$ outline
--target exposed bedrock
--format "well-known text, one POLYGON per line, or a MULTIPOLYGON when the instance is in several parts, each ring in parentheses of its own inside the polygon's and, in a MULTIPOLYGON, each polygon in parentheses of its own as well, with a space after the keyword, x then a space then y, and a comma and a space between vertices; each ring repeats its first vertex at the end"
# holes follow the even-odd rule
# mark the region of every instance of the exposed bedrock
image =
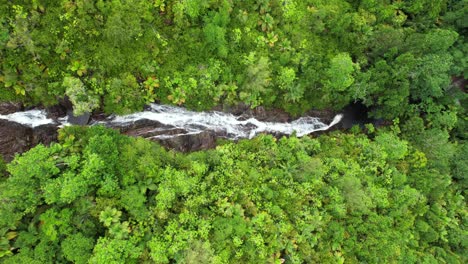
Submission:
POLYGON ((7 162, 11 161, 17 153, 22 153, 41 143, 47 145, 57 140, 57 126, 53 124, 43 125, 32 128, 21 124, 5 120, 0 120, 0 153, 7 162))
MULTIPOLYGON (((236 133, 247 134, 258 125, 265 125, 261 122, 275 123, 277 130, 261 131, 257 133, 268 133, 278 137, 289 134, 281 129, 297 119, 278 109, 269 110, 259 107, 253 110, 243 104, 235 107, 213 110, 223 110, 224 114, 216 115, 212 118, 223 118, 230 113, 236 117, 232 122, 243 123, 234 131, 223 126, 226 122, 219 122, 219 126, 211 124, 198 124, 197 113, 191 113, 195 121, 186 126, 179 124, 170 125, 164 119, 165 124, 154 120, 143 118, 121 123, 112 121, 114 116, 108 116, 101 113, 87 114, 79 116, 74 116, 69 103, 66 100, 55 106, 46 108, 41 111, 35 109, 37 118, 38 112, 43 114, 39 123, 32 125, 9 121, 7 115, 20 112, 25 110, 21 104, 0 104, 0 115, 4 115, 0 120, 0 154, 7 161, 11 161, 16 153, 22 153, 39 144, 48 145, 57 140, 57 132, 61 124, 94 125, 98 123, 117 130, 126 135, 145 138, 157 142, 167 148, 184 152, 188 152, 214 148, 218 138, 224 138, 239 139, 247 136, 236 137, 236 133), (249 118, 254 118, 258 120, 250 124, 249 118)), ((328 125, 336 113, 332 111, 309 111, 306 115, 317 117, 328 125)), ((170 112, 170 116, 176 119, 182 117, 179 115, 187 114, 186 110, 174 109, 175 113, 170 112)), ((205 117, 209 123, 212 116, 205 117)), ((191 115, 186 122, 193 121, 191 115)), ((319 131, 317 136, 325 131, 319 131)), ((147 112, 151 107, 146 108, 147 112)))

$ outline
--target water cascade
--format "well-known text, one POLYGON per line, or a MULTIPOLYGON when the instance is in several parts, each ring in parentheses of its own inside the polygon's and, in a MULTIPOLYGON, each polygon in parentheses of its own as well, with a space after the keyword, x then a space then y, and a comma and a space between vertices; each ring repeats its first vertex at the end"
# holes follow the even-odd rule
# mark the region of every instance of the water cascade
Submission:
POLYGON ((103 122, 99 122, 110 126, 130 124, 139 120, 145 119, 155 121, 174 128, 175 129, 181 129, 187 132, 171 135, 160 135, 153 137, 162 139, 189 134, 197 134, 206 131, 213 131, 225 138, 232 139, 251 138, 258 134, 263 132, 270 133, 277 133, 289 135, 295 132, 300 137, 316 131, 324 131, 341 121, 342 115, 337 115, 329 125, 325 124, 317 118, 311 117, 302 117, 289 123, 265 122, 260 121, 252 117, 246 119, 242 116, 235 116, 229 113, 213 111, 207 112, 193 112, 180 107, 152 104, 150 108, 146 111, 124 116, 117 116, 109 118, 109 120, 103 122))
MULTIPOLYGON (((156 121, 165 127, 155 127, 153 131, 166 131, 171 130, 178 131, 178 133, 159 134, 151 138, 160 139, 165 139, 185 135, 191 135, 200 133, 206 131, 210 131, 214 132, 221 137, 231 139, 251 138, 260 133, 275 133, 289 135, 295 133, 299 137, 318 131, 322 131, 327 130, 342 120, 342 114, 336 116, 330 124, 326 124, 314 117, 302 117, 289 123, 269 122, 262 122, 252 117, 246 118, 243 116, 235 116, 229 113, 215 111, 205 112, 198 112, 190 111, 180 107, 164 105, 152 104, 146 111, 122 116, 111 116, 103 121, 90 121, 91 125, 101 124, 110 127, 123 127, 141 120, 147 120, 156 121)), ((42 110, 28 110, 30 111, 18 112, 7 115, 0 115, 0 119, 4 119, 31 127, 35 127, 48 124, 55 124, 59 126, 69 125, 66 117, 55 120, 48 118, 46 112, 42 110)))
POLYGON ((17 112, 6 115, 0 115, 0 119, 2 119, 13 122, 28 126, 33 128, 38 126, 50 124, 54 124, 55 122, 54 120, 47 117, 47 113, 43 110, 28 110, 30 111, 17 112))

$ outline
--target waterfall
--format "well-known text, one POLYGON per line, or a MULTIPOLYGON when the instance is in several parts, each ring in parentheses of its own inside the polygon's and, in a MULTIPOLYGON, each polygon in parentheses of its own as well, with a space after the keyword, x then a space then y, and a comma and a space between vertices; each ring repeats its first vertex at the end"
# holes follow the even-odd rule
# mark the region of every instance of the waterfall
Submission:
POLYGON ((330 124, 326 124, 320 121, 320 119, 312 117, 302 117, 290 123, 268 122, 263 122, 253 118, 249 118, 245 120, 240 116, 235 116, 229 113, 215 111, 205 112, 194 112, 180 107, 152 104, 149 110, 129 115, 112 117, 105 121, 98 123, 121 125, 130 124, 139 120, 145 119, 155 121, 174 128, 175 129, 181 129, 186 131, 186 133, 173 135, 160 135, 153 137, 163 139, 188 134, 196 134, 205 131, 214 131, 230 139, 251 138, 258 134, 263 132, 270 133, 279 133, 289 135, 295 132, 299 137, 309 134, 316 131, 322 131, 326 130, 340 122, 342 115, 337 115, 330 124))
MULTIPOLYGON (((206 131, 212 131, 224 138, 232 139, 251 138, 260 133, 278 133, 288 135, 295 133, 299 138, 316 131, 324 131, 337 124, 342 118, 341 114, 336 116, 330 124, 322 123, 319 118, 311 117, 302 117, 289 123, 271 122, 262 122, 252 117, 245 120, 242 116, 235 116, 229 113, 215 111, 203 112, 195 112, 179 107, 165 105, 151 104, 149 109, 145 111, 128 115, 120 116, 111 116, 103 121, 91 121, 92 125, 100 124, 111 127, 120 127, 131 125, 136 121, 145 120, 157 121, 165 126, 164 128, 159 127, 155 127, 153 131, 167 131, 169 126, 170 130, 177 130, 179 133, 161 134, 151 137, 157 139, 165 139, 185 135, 197 134, 206 131)), ((48 124, 55 124, 58 126, 68 125, 67 118, 60 118, 56 120, 48 118, 46 112, 42 110, 28 110, 30 111, 18 112, 7 115, 0 115, 0 119, 4 119, 31 127, 35 127, 48 124)))
POLYGON ((0 119, 2 119, 28 126, 33 128, 39 126, 49 124, 55 124, 54 120, 47 118, 47 113, 43 110, 28 110, 30 111, 17 112, 6 115, 0 115, 0 119))

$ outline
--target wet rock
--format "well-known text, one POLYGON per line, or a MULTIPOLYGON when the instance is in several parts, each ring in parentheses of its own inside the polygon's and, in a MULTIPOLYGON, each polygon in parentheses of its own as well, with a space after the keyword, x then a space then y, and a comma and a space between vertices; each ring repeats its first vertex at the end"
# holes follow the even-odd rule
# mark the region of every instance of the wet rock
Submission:
POLYGON ((7 115, 16 112, 22 111, 23 109, 23 107, 21 103, 6 102, 2 102, 1 104, 0 102, 0 115, 7 115))
POLYGON ((50 107, 46 108, 47 113, 47 117, 55 120, 61 117, 65 117, 66 116, 68 117, 68 121, 70 124, 79 125, 87 125, 90 120, 91 114, 92 113, 88 113, 88 112, 78 116, 75 115, 73 111, 73 106, 68 97, 66 95, 65 97, 59 100, 58 104, 55 105, 50 107))
MULTIPOLYGON (((198 127, 196 122, 189 127, 185 129, 163 124, 157 121, 142 119, 129 123, 111 123, 112 118, 101 113, 93 113, 91 124, 103 122, 108 127, 119 130, 120 132, 129 136, 141 137, 158 142, 166 148, 184 152, 196 151, 216 147, 216 138, 236 138, 234 134, 228 134, 228 130, 222 127, 217 128, 212 126, 210 130, 194 134, 187 133, 197 128, 204 129, 204 126, 198 127)), ((4 156, 8 161, 12 159, 15 153, 21 153, 40 143, 47 145, 57 140, 57 123, 44 125, 32 128, 3 120, 0 127, 0 154, 4 156)), ((270 110, 262 107, 258 107, 254 109, 250 109, 247 105, 239 104, 238 106, 213 110, 228 112, 245 120, 252 117, 265 122, 289 122, 295 119, 284 111, 277 109, 270 110)), ((72 112, 72 107, 68 100, 64 100, 58 105, 47 109, 48 117, 57 120, 58 118, 68 114, 68 121, 73 124, 84 125, 88 125, 91 115, 87 114, 79 116, 74 116, 72 112)), ((309 111, 307 115, 318 117, 325 123, 330 123, 336 113, 332 111, 309 111)), ((241 130, 245 128, 246 132, 256 128, 256 124, 249 123, 242 126, 241 130)), ((278 132, 272 135, 276 137, 280 137, 284 135, 278 132)), ((315 135, 326 132, 314 132, 315 135)), ((339 128, 335 125, 332 130, 339 128)))
POLYGON ((39 144, 49 145, 53 142, 56 142, 58 137, 58 129, 56 125, 52 124, 48 124, 46 125, 42 125, 34 128, 33 131, 32 136, 31 147, 35 146, 39 144))
POLYGON ((209 131, 205 131, 198 134, 188 135, 184 135, 166 139, 152 139, 157 142, 158 142, 163 146, 169 149, 172 149, 177 151, 186 152, 190 152, 195 151, 216 148, 216 140, 217 136, 215 132, 209 131))
POLYGON ((56 105, 46 108, 47 116, 47 117, 55 120, 61 117, 63 117, 67 115, 67 109, 64 107, 60 105, 56 105))
POLYGON ((65 96, 59 100, 59 105, 64 108, 68 110, 69 109, 73 109, 73 105, 70 100, 68 96, 65 96))
POLYGON ((91 115, 90 120, 91 118, 91 122, 95 122, 106 121, 108 118, 110 116, 102 112, 98 111, 94 111, 91 115))
POLYGON ((196 134, 184 134, 188 132, 183 129, 165 125, 159 122, 146 119, 143 119, 129 124, 118 126, 113 126, 113 128, 119 129, 121 133, 130 136, 136 136, 145 138, 157 142, 168 149, 172 149, 177 151, 186 152, 198 151, 198 150, 214 148, 216 145, 216 138, 223 135, 219 135, 215 132, 211 131, 207 131, 196 134))
MULTIPOLYGON (((173 129, 173 127, 167 126, 157 121, 150 120, 146 119, 142 119, 131 123, 119 124, 108 123, 107 126, 112 128, 117 129, 123 134, 130 136, 137 137, 149 138, 160 135, 164 134, 173 129)), ((183 132, 178 132, 181 133, 183 132)))
POLYGON ((83 115, 75 116, 75 115, 72 109, 68 109, 70 110, 67 110, 68 121, 70 124, 79 125, 87 125, 90 119, 91 114, 88 112, 81 114, 83 115))
POLYGON ((57 140, 57 126, 52 124, 44 125, 33 128, 17 123, 4 120, 0 120, 0 154, 6 162, 10 162, 14 157, 16 153, 20 154, 39 144, 49 145, 57 140))
POLYGON ((247 112, 251 110, 249 106, 245 104, 241 103, 234 106, 218 106, 213 109, 215 111, 225 112, 230 113, 236 116, 240 116, 247 112))
POLYGON ((138 137, 142 137, 157 142, 168 149, 184 152, 188 152, 212 148, 216 147, 216 138, 217 136, 215 132, 208 131, 202 132, 198 134, 188 135, 186 130, 165 125, 159 122, 145 119, 128 124, 109 125, 113 128, 117 129, 122 133, 129 136, 138 137))
POLYGON ((323 121, 325 123, 329 123, 333 120, 336 115, 342 113, 341 111, 335 111, 327 109, 323 109, 325 110, 310 110, 305 113, 305 116, 309 116, 316 117, 323 121))
POLYGON ((140 137, 151 139, 151 138, 163 135, 172 136, 170 135, 175 135, 187 132, 183 129, 181 129, 170 126, 165 125, 159 122, 146 119, 144 119, 119 127, 118 127, 121 132, 122 133, 129 136, 140 137))
POLYGON ((236 116, 240 116, 240 120, 245 120, 249 118, 253 117, 260 121, 267 122, 288 122, 294 119, 288 113, 283 110, 279 109, 267 109, 263 107, 258 107, 251 109, 248 105, 240 103, 240 104, 233 106, 225 106, 223 107, 219 106, 214 108, 213 110, 218 111, 230 113, 236 116))
POLYGON ((186 133, 187 132, 183 129, 167 127, 153 128, 155 127, 146 127, 142 128, 137 128, 129 130, 125 133, 123 133, 129 136, 139 137, 143 137, 148 139, 152 139, 155 138, 159 136, 166 136, 168 137, 180 134, 186 133))
POLYGON ((16 153, 22 153, 30 149, 33 135, 33 131, 32 128, 13 122, 5 120, 0 120, 0 153, 5 161, 9 162, 13 159, 16 153))
POLYGON ((289 114, 282 110, 278 109, 267 110, 263 107, 258 107, 248 112, 249 113, 250 113, 256 118, 260 121, 267 122, 279 122, 283 123, 292 121, 293 119, 289 114))
POLYGON ((121 132, 127 135, 138 136, 143 136, 144 132, 144 131, 148 131, 156 129, 164 126, 165 125, 157 121, 146 119, 141 119, 131 123, 121 124, 115 124, 109 123, 109 126, 119 129, 121 132), (132 131, 142 131, 139 133, 132 133, 132 131))

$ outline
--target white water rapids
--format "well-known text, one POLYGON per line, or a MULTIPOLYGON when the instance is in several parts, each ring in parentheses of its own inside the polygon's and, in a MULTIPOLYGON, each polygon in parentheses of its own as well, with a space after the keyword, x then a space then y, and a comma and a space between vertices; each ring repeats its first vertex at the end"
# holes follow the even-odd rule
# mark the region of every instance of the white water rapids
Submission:
POLYGON ((54 120, 47 118, 47 115, 45 111, 41 110, 31 110, 27 111, 21 112, 16 112, 11 114, 5 115, 0 115, 0 119, 2 119, 32 127, 33 128, 38 126, 50 124, 55 124, 54 120))
MULTIPOLYGON (((327 130, 339 122, 342 118, 341 114, 334 117, 331 123, 327 125, 314 117, 302 117, 289 123, 269 122, 263 122, 253 118, 243 119, 242 117, 233 115, 228 113, 214 111, 206 112, 193 112, 180 107, 152 104, 148 110, 141 112, 123 116, 111 116, 106 121, 90 122, 93 124, 101 124, 112 127, 130 125, 139 120, 149 120, 156 121, 162 124, 186 132, 175 134, 163 134, 155 136, 152 138, 165 139, 185 135, 197 134, 206 131, 213 131, 221 134, 230 139, 251 138, 258 134, 263 132, 290 135, 294 133, 299 137, 318 131, 322 131, 327 130)), ((31 111, 19 112, 7 115, 0 115, 0 119, 4 119, 32 127, 49 124, 55 124, 59 126, 68 125, 67 118, 62 118, 55 120, 47 118, 46 112, 42 110, 29 110, 31 111)), ((167 128, 156 128, 152 131, 159 131, 167 130, 167 128)))

